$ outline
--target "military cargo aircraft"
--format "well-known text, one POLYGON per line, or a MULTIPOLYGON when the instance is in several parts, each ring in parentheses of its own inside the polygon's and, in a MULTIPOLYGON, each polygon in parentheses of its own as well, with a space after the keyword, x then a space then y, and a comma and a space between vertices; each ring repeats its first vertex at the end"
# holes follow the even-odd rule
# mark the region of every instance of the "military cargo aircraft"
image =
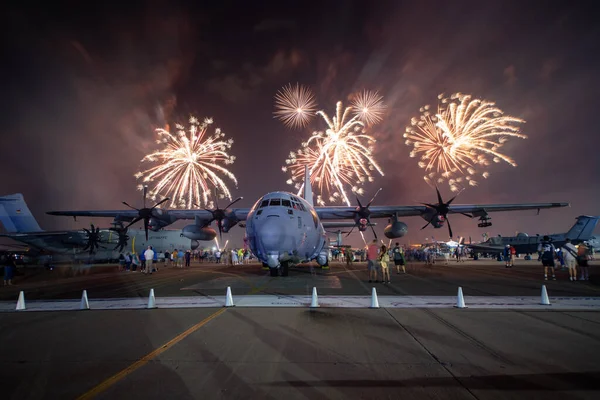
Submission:
POLYGON ((125 203, 132 210, 68 211, 50 211, 49 215, 103 217, 114 217, 113 223, 124 222, 134 223, 143 219, 145 229, 158 230, 180 219, 194 220, 194 224, 183 227, 182 234, 193 240, 208 240, 215 237, 216 231, 209 226, 215 220, 220 235, 239 223, 244 223, 249 246, 254 255, 269 268, 272 276, 287 276, 289 265, 315 260, 321 266, 327 265, 329 246, 324 224, 330 220, 353 220, 353 226, 363 233, 370 226, 372 218, 388 218, 389 223, 384 230, 385 236, 391 239, 404 236, 408 230, 406 223, 399 221, 399 217, 419 216, 428 222, 422 229, 430 225, 438 229, 447 224, 450 236, 452 231, 448 218, 448 214, 461 214, 471 218, 479 218, 479 224, 491 225, 489 213, 502 211, 535 210, 568 206, 568 203, 495 204, 489 205, 452 205, 454 197, 445 203, 437 189, 438 203, 406 206, 371 206, 373 199, 363 206, 359 199, 357 207, 339 206, 314 207, 310 177, 311 172, 306 168, 304 181, 309 183, 304 186, 303 198, 288 192, 278 191, 268 193, 256 201, 251 208, 230 208, 242 198, 237 199, 223 209, 164 210, 157 207, 168 199, 165 199, 150 208, 136 209, 125 203))

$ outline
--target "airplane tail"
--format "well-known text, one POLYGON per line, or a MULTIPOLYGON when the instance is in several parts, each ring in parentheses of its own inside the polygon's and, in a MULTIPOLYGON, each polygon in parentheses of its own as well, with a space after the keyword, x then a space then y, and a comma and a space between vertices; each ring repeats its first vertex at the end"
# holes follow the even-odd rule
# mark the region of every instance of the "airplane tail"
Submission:
POLYGON ((312 189, 310 177, 310 172, 308 166, 305 166, 304 190, 303 196, 306 201, 312 206, 314 206, 312 189))
POLYGON ((21 193, 11 195, 0 196, 0 220, 6 231, 10 233, 41 232, 42 230, 34 217, 30 211, 21 193))
POLYGON ((596 216, 579 216, 574 226, 566 233, 566 237, 572 240, 585 241, 591 238, 593 232, 600 218, 596 216))

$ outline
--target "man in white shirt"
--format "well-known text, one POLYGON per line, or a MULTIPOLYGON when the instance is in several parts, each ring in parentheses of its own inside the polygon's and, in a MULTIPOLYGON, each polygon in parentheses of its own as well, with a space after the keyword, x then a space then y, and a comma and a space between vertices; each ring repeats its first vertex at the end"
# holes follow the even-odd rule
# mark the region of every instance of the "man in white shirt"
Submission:
POLYGON ((565 263, 568 268, 571 281, 576 281, 577 273, 576 269, 577 265, 577 248, 572 244, 570 239, 567 237, 565 245, 562 246, 563 256, 565 263))
POLYGON ((143 272, 152 274, 153 268, 154 251, 152 249, 149 245, 147 249, 144 253, 144 254, 146 261, 146 270, 143 272))

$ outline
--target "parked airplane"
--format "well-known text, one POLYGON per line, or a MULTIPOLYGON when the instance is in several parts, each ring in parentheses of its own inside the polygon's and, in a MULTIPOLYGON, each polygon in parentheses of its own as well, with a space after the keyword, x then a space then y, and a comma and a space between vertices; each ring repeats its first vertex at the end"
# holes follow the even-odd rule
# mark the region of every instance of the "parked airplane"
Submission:
POLYGON ((177 249, 196 249, 199 245, 198 241, 183 237, 180 230, 163 230, 151 233, 146 241, 145 230, 101 229, 92 225, 90 229, 63 231, 46 231, 42 230, 26 204, 22 194, 15 194, 0 197, 0 219, 5 229, 6 233, 0 235, 24 243, 30 247, 29 255, 52 255, 54 262, 62 261, 85 260, 103 261, 117 259, 121 252, 134 252, 139 253, 149 246, 158 251, 163 251, 177 249))
MULTIPOLYGON (((506 245, 514 246, 517 254, 532 254, 536 253, 539 244, 543 237, 543 235, 530 236, 525 233, 520 233, 516 236, 512 237, 492 237, 483 243, 466 245, 475 252, 488 253, 499 253, 503 251, 506 245)), ((579 216, 576 222, 568 232, 548 235, 551 239, 556 247, 558 248, 565 244, 565 239, 568 238, 576 245, 582 242, 595 239, 592 234, 600 218, 596 216, 579 216)))
POLYGON ((114 223, 126 221, 144 220, 144 227, 152 230, 159 229, 180 219, 192 219, 196 222, 183 228, 182 235, 194 240, 204 240, 215 235, 216 231, 208 226, 215 220, 220 234, 241 222, 245 223, 249 246, 253 254, 269 268, 272 276, 277 276, 281 269, 281 275, 287 276, 290 264, 316 260, 319 265, 323 266, 328 264, 328 240, 322 220, 354 220, 354 225, 363 233, 371 223, 371 218, 389 218, 389 223, 384 230, 385 236, 391 239, 404 236, 408 230, 408 226, 397 218, 411 216, 421 216, 427 223, 422 229, 431 224, 435 228, 441 228, 447 221, 449 234, 452 238, 452 229, 448 220, 448 214, 462 214, 471 218, 479 217, 480 224, 491 225, 489 213, 500 211, 533 210, 545 208, 566 207, 568 203, 499 204, 491 205, 451 205, 455 197, 445 203, 437 189, 438 203, 415 206, 371 206, 374 198, 364 207, 358 199, 358 207, 335 206, 321 207, 314 207, 310 175, 310 171, 306 168, 304 181, 309 183, 304 186, 304 198, 285 192, 271 192, 262 197, 250 208, 229 208, 242 198, 237 199, 224 209, 208 210, 163 210, 158 207, 159 203, 152 207, 132 210, 98 211, 52 211, 47 213, 53 215, 101 217, 114 217, 114 223))

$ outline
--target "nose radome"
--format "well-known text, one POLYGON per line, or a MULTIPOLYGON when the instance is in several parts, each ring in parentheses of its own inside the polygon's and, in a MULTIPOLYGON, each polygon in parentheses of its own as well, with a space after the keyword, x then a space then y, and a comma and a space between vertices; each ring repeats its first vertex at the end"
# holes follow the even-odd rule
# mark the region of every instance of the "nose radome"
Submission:
POLYGON ((271 252, 278 252, 280 249, 280 244, 282 239, 285 232, 285 228, 282 219, 276 216, 271 217, 267 217, 258 229, 258 236, 261 240, 263 249, 268 253, 271 252))

